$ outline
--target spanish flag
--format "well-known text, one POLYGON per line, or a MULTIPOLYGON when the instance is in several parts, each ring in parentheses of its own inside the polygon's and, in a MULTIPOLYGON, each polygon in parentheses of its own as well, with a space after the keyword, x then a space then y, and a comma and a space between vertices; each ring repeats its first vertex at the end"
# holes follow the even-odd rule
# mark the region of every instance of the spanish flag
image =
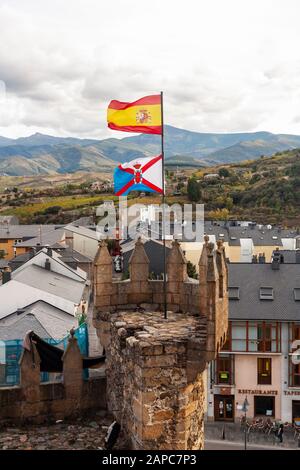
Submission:
POLYGON ((150 96, 144 97, 134 102, 130 103, 113 100, 109 103, 107 114, 108 127, 115 130, 130 132, 134 132, 150 134, 162 134, 161 105, 161 95, 152 95, 150 96))

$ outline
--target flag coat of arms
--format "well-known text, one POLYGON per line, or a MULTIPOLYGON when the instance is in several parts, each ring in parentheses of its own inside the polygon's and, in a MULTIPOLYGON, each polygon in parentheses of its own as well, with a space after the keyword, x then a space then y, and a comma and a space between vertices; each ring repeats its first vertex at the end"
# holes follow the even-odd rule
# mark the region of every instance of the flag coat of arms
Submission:
POLYGON ((108 107, 107 116, 108 127, 114 130, 129 132, 134 132, 150 134, 162 134, 161 102, 161 95, 150 95, 142 98, 136 101, 131 103, 114 100, 111 101, 108 107))
POLYGON ((114 191, 117 196, 125 196, 131 191, 145 191, 161 193, 163 192, 162 177, 162 155, 153 157, 139 158, 119 165, 114 172, 114 191))

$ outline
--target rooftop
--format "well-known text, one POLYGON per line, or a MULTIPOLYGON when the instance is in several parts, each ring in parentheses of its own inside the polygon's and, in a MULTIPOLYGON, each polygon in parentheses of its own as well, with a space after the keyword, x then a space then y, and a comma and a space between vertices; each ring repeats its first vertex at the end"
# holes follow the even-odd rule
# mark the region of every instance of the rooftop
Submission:
POLYGON ((55 225, 15 225, 1 226, 0 224, 0 238, 5 239, 23 239, 43 236, 45 234, 54 230, 59 227, 55 225))
POLYGON ((64 229, 60 228, 52 228, 50 231, 46 230, 46 232, 42 232, 42 236, 38 235, 22 242, 16 244, 16 246, 21 247, 34 247, 43 246, 43 247, 47 246, 51 246, 56 243, 64 240, 64 233, 65 233, 64 229))
POLYGON ((0 339, 3 340, 24 338, 25 334, 30 330, 34 330, 41 338, 47 338, 60 339, 67 335, 71 328, 76 326, 76 319, 71 315, 43 301, 38 301, 30 305, 26 306, 24 309, 18 310, 10 315, 0 320, 0 339))
POLYGON ((281 264, 279 269, 272 269, 272 263, 264 263, 260 264, 250 263, 228 263, 229 279, 229 297, 230 301, 229 312, 229 319, 257 320, 292 321, 300 321, 300 303, 297 299, 297 293, 300 288, 300 264, 281 264))
POLYGON ((13 279, 21 283, 38 289, 48 293, 76 303, 80 303, 84 287, 84 283, 56 272, 46 270, 45 268, 33 264, 20 271, 16 270, 13 275, 13 279))

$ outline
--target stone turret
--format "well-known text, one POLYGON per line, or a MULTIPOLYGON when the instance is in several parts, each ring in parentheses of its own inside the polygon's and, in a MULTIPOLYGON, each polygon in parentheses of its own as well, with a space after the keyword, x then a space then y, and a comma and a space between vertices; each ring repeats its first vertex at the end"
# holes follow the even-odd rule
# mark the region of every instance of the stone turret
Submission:
POLYGON ((167 276, 168 282, 173 282, 177 283, 177 291, 178 289, 178 284, 187 281, 188 277, 187 272, 187 262, 184 255, 179 243, 176 239, 172 244, 172 249, 171 249, 167 259, 167 276))
POLYGON ((98 252, 97 252, 94 263, 94 304, 101 308, 105 310, 110 308, 111 303, 112 285, 112 259, 109 253, 106 242, 102 239, 99 244, 98 252))
POLYGON ((136 243, 133 251, 129 260, 129 269, 130 277, 131 281, 136 282, 144 282, 148 280, 149 276, 149 265, 150 263, 147 255, 145 251, 144 246, 141 240, 141 237, 139 237, 136 243))
POLYGON ((95 306, 94 323, 99 332, 106 331, 107 365, 107 393, 109 410, 113 413, 128 437, 128 445, 135 449, 202 449, 204 441, 203 425, 204 407, 204 375, 208 362, 214 359, 225 341, 228 320, 227 271, 223 242, 218 242, 216 249, 206 236, 199 262, 199 281, 188 277, 186 260, 178 242, 173 242, 167 261, 167 295, 168 319, 163 319, 164 281, 149 279, 149 262, 141 239, 137 240, 135 248, 130 259, 130 279, 123 281, 113 281, 111 277, 111 264, 106 246, 100 245, 95 264, 95 306), (99 296, 99 292, 109 299, 104 301, 99 296), (106 295, 105 284, 108 290, 106 295))

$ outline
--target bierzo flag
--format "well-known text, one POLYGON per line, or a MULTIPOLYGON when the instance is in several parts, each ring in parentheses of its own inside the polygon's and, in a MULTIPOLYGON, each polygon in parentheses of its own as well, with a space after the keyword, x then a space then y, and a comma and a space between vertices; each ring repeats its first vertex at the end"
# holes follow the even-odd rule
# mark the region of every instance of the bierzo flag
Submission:
POLYGON ((163 192, 162 185, 162 155, 154 157, 139 158, 126 163, 121 164, 114 170, 114 191, 117 196, 126 196, 131 190, 143 191, 147 191, 161 193, 163 192))
POLYGON ((113 100, 109 104, 107 112, 107 117, 108 127, 115 130, 130 132, 134 132, 150 134, 162 134, 161 102, 161 95, 151 95, 142 98, 134 102, 130 103, 113 100))

